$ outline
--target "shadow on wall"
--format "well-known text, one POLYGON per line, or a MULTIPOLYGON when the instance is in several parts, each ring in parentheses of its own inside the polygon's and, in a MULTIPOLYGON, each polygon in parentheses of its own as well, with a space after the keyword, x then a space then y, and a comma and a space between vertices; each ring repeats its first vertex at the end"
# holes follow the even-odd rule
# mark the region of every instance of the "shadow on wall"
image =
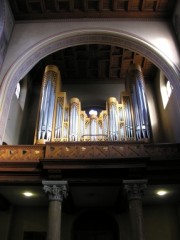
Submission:
POLYGON ((103 211, 98 211, 94 210, 96 211, 88 211, 79 216, 76 220, 73 227, 73 235, 72 233, 73 239, 71 240, 85 240, 83 239, 90 240, 94 240, 92 239, 101 240, 114 240, 118 239, 118 227, 117 223, 113 217, 107 213, 103 211))

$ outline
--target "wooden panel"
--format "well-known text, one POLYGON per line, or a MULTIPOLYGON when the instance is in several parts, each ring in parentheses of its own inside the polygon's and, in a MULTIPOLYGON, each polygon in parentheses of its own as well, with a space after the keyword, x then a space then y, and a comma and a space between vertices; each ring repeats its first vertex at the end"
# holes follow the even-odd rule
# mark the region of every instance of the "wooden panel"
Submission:
POLYGON ((176 1, 177 0, 113 0, 58 0, 54 1, 48 0, 10 0, 10 3, 15 19, 19 19, 24 20, 28 19, 34 20, 34 19, 71 18, 79 18, 98 17, 96 18, 107 17, 109 18, 118 17, 166 17, 170 16, 173 10, 173 7, 176 1))
POLYGON ((0 146, 0 160, 1 162, 8 161, 12 162, 21 161, 37 162, 39 159, 44 157, 44 145, 24 146, 8 146, 2 145, 4 146, 0 146))
MULTIPOLYGON (((49 64, 53 64, 57 65, 60 70, 62 78, 62 83, 93 83, 91 84, 103 82, 110 83, 114 82, 117 83, 123 82, 127 75, 128 70, 130 64, 135 63, 140 65, 143 71, 144 78, 152 81, 157 71, 157 67, 148 60, 139 54, 135 53, 130 50, 115 46, 105 45, 100 45, 95 44, 91 45, 83 45, 65 49, 54 53, 48 56, 39 62, 43 69, 43 67, 49 64)), ((32 70, 32 74, 35 72, 37 77, 38 71, 42 73, 44 71, 40 68, 36 68, 36 67, 32 70)), ((40 75, 39 80, 41 81, 43 75, 40 75)))

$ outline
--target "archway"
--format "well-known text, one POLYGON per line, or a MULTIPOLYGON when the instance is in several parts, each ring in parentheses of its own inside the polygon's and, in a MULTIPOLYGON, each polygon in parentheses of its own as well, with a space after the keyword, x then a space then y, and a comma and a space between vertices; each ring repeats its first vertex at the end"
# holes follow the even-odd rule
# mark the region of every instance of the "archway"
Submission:
MULTIPOLYGON (((132 36, 126 32, 117 32, 109 31, 104 29, 96 30, 80 30, 82 31, 77 30, 77 31, 65 33, 63 36, 52 36, 28 49, 14 62, 7 72, 3 80, 0 92, 1 100, 1 111, 0 120, 1 126, 6 126, 7 118, 9 110, 9 104, 11 101, 14 90, 19 80, 23 78, 33 67, 40 60, 51 53, 68 47, 73 46, 84 44, 107 44, 114 45, 130 49, 139 53, 145 56, 164 72, 167 77, 173 84, 176 97, 177 110, 179 115, 180 109, 180 103, 178 93, 180 90, 180 86, 178 81, 179 75, 177 67, 170 62, 163 56, 158 51, 155 47, 146 42, 142 39, 140 39, 136 36, 132 36)), ((0 129, 0 142, 2 142, 5 127, 0 129)))
POLYGON ((101 211, 95 211, 88 211, 84 213, 77 218, 74 223, 72 235, 72 240, 81 240, 85 239, 92 240, 103 240, 101 239, 108 240, 117 240, 118 238, 118 227, 117 223, 113 217, 109 214, 105 212, 101 211))

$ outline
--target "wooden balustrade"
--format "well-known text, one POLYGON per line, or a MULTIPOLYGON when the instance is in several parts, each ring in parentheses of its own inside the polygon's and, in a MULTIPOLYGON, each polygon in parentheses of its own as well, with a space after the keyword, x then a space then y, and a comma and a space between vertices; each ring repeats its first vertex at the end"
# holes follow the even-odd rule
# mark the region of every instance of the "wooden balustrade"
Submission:
POLYGON ((18 145, 14 146, 10 145, 3 145, 1 146, 0 147, 0 162, 19 162, 23 161, 28 162, 38 162, 40 158, 41 159, 44 158, 45 149, 45 145, 18 145))
POLYGON ((19 146, 4 145, 0 146, 0 162, 39 162, 40 159, 103 159, 115 159, 138 158, 148 158, 152 160, 176 160, 180 159, 180 144, 151 144, 147 143, 127 142, 63 142, 57 143, 53 142, 49 142, 44 145, 17 145, 19 146))

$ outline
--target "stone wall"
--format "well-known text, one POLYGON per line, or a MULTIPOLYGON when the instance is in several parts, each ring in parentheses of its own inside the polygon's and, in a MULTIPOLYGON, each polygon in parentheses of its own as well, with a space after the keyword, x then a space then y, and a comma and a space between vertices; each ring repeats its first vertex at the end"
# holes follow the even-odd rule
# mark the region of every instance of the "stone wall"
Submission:
POLYGON ((11 10, 9 6, 8 1, 4 0, 0 0, 0 36, 0 70, 3 63, 7 48, 8 44, 11 34, 14 24, 14 19, 11 10))

